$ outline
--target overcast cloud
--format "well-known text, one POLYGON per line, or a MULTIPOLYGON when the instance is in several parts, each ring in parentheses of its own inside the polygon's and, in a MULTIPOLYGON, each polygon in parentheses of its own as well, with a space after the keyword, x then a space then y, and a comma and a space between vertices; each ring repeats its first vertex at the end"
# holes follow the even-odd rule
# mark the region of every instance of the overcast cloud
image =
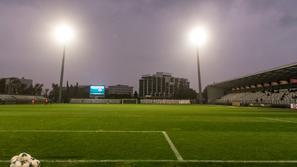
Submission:
POLYGON ((19 77, 31 78, 36 82, 44 83, 48 88, 52 82, 58 83, 61 63, 61 56, 62 48, 53 40, 51 35, 52 27, 57 23, 64 20, 74 25, 77 30, 77 36, 74 42, 67 46, 67 56, 65 70, 65 79, 72 83, 78 82, 82 84, 128 84, 138 88, 138 81, 142 74, 147 74, 159 71, 170 72, 175 76, 188 78, 193 88, 197 89, 197 79, 195 49, 190 46, 187 41, 187 33, 193 26, 202 24, 209 28, 210 40, 201 50, 201 65, 203 84, 204 85, 229 79, 297 61, 297 0, 183 0, 70 0, 66 1, 56 0, 25 0, 0 0, 0 77, 14 76, 19 77))

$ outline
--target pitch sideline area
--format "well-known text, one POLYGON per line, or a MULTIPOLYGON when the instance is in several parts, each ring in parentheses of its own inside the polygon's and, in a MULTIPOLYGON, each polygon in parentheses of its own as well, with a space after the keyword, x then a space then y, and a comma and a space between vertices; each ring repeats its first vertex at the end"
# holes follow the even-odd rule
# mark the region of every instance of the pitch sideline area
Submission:
POLYGON ((217 164, 211 166, 232 166, 249 164, 259 166, 292 166, 297 165, 296 130, 297 113, 285 109, 253 108, 233 108, 222 106, 206 106, 193 105, 186 106, 170 105, 65 105, 33 106, 29 105, 19 106, 8 105, 10 106, 0 106, 0 166, 7 166, 10 156, 22 152, 27 152, 38 158, 47 166, 73 166, 80 164, 91 166, 95 164, 154 164, 146 166, 156 166, 156 164, 172 164, 187 165, 192 164, 206 166, 210 164, 217 164))
MULTIPOLYGON (((166 159, 108 159, 104 160, 100 159, 61 159, 51 160, 45 159, 40 161, 47 163, 113 163, 118 162, 122 163, 145 162, 167 162, 190 163, 220 163, 243 164, 297 164, 297 160, 184 160, 178 151, 176 147, 169 136, 168 135, 166 131, 131 131, 111 130, 0 130, 0 133, 6 133, 4 132, 15 133, 157 133, 162 134, 170 147, 176 158, 176 160, 166 159)), ((0 160, 0 163, 8 163, 11 161, 7 160, 0 160)))
MULTIPOLYGON (((165 131, 131 131, 111 130, 0 130, 0 133, 81 133, 83 136, 83 133, 129 133, 127 134, 136 133, 155 133, 163 135, 164 139, 168 144, 169 147, 170 145, 171 150, 174 154, 177 160, 182 161, 183 159, 177 149, 168 135, 165 131)), ((143 160, 139 159, 141 160, 43 160, 43 162, 116 162, 121 161, 119 162, 132 161, 140 161, 138 162, 145 161, 171 161, 169 160, 143 160)), ((7 162, 7 160, 0 160, 0 162, 7 162)))

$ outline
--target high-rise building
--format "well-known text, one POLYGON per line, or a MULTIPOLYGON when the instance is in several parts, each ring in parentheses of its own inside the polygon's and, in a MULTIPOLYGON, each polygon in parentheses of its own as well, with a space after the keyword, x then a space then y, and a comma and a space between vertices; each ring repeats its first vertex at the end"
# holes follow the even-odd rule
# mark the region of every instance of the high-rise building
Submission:
POLYGON ((19 78, 13 77, 9 77, 11 78, 1 78, 0 81, 0 93, 9 94, 13 94, 18 93, 19 89, 27 89, 33 86, 33 80, 31 79, 19 78))
POLYGON ((189 83, 188 79, 182 78, 173 77, 170 73, 158 72, 156 74, 150 75, 143 75, 139 81, 139 96, 143 98, 145 97, 164 98, 169 98, 173 97, 176 91, 177 90, 183 88, 189 88, 189 83))

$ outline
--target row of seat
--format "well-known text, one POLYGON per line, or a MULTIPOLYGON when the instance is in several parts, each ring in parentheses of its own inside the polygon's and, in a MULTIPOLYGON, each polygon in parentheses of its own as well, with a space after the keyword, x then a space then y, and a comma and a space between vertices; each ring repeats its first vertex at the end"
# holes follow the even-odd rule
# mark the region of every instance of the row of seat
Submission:
POLYGON ((255 92, 249 92, 231 93, 226 95, 216 100, 216 103, 225 104, 230 104, 233 102, 239 102, 243 104, 268 104, 283 105, 287 105, 291 104, 296 103, 297 99, 297 91, 287 90, 289 89, 283 89, 285 90, 280 90, 276 92, 270 92, 266 91, 262 92, 263 91, 255 92))

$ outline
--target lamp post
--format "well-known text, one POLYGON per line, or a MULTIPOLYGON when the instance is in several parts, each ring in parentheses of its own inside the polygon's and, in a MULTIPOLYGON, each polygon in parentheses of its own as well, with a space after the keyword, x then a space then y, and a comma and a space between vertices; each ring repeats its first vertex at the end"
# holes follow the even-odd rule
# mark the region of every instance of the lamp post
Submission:
POLYGON ((197 70, 198 88, 198 92, 199 94, 197 98, 200 104, 202 104, 203 100, 202 91, 201 77, 200 62, 200 58, 199 51, 201 46, 206 43, 207 38, 207 34, 205 29, 201 27, 196 27, 190 32, 189 37, 191 43, 195 46, 197 59, 197 70))
POLYGON ((57 26, 55 30, 55 35, 58 42, 63 45, 62 61, 60 77, 59 92, 58 102, 61 103, 62 103, 62 91, 63 87, 64 69, 65 64, 66 50, 66 45, 72 40, 74 36, 74 32, 72 28, 68 25, 64 24, 61 24, 57 26))
POLYGON ((198 81, 198 87, 199 93, 198 98, 199 96, 198 100, 199 98, 199 103, 202 104, 202 99, 203 99, 202 95, 202 91, 201 78, 200 63, 199 52, 199 48, 198 45, 196 49, 197 63, 197 67, 198 79, 197 77, 198 81))
POLYGON ((60 78, 59 93, 59 97, 58 99, 59 103, 62 103, 62 90, 63 84, 64 70, 65 59, 66 53, 66 47, 64 44, 63 51, 62 61, 61 70, 60 78))

